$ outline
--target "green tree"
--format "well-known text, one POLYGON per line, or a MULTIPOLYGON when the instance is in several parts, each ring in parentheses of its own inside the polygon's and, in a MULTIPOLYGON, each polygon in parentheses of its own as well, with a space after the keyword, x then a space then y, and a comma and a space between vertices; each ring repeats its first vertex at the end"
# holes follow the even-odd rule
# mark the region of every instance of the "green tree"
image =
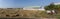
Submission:
POLYGON ((47 10, 54 10, 55 6, 54 3, 51 3, 50 5, 43 7, 47 10))
POLYGON ((50 5, 44 7, 46 11, 47 10, 50 10, 51 12, 51 14, 53 14, 52 9, 53 11, 55 6, 52 2, 50 5))
POLYGON ((60 5, 54 5, 54 3, 52 3, 49 5, 44 7, 45 8, 45 10, 50 10, 51 11, 51 13, 53 13, 52 10, 55 10, 55 13, 59 13, 57 11, 60 11, 60 5), (56 10, 58 10, 56 11, 56 10))
POLYGON ((47 6, 45 6, 44 8, 45 10, 49 10, 51 9, 47 6))
POLYGON ((60 5, 55 5, 54 9, 57 10, 59 10, 60 9, 60 5))

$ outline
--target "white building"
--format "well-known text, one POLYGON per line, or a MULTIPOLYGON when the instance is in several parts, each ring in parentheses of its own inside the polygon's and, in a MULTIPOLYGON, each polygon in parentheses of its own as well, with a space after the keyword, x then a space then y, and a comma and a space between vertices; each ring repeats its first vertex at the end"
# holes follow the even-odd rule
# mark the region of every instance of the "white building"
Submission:
POLYGON ((42 11, 46 10, 42 7, 38 6, 26 6, 28 7, 24 7, 23 10, 44 10, 42 11))

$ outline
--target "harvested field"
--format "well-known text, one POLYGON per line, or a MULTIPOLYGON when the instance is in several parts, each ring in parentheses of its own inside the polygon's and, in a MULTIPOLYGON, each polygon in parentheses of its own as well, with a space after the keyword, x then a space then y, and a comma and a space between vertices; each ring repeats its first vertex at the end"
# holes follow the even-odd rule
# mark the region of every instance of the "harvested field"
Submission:
POLYGON ((41 17, 41 14, 39 14, 43 12, 42 11, 34 10, 28 10, 16 9, 0 9, 0 17, 11 17, 22 18, 24 17, 27 18, 25 17, 30 18, 41 17))
POLYGON ((17 9, 0 9, 0 18, 42 18, 40 17, 45 18, 47 18, 51 16, 47 15, 48 14, 44 12, 46 11, 34 10, 27 10, 19 9, 15 8, 17 9))

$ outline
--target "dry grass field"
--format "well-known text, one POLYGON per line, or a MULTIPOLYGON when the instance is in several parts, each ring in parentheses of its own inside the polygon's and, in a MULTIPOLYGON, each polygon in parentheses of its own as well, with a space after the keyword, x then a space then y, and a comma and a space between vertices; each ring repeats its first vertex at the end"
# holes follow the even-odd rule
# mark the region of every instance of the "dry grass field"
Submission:
POLYGON ((58 17, 59 14, 56 14, 56 16, 54 15, 48 15, 45 11, 35 10, 26 10, 15 8, 17 9, 12 8, 14 9, 0 9, 0 18, 39 18, 40 19, 41 17, 44 18, 48 18, 53 16, 54 18, 54 16, 58 18, 60 18, 60 16, 58 17))
POLYGON ((28 10, 16 9, 0 9, 0 18, 34 18, 38 17, 36 18, 44 17, 48 17, 48 15, 44 12, 46 11, 42 11, 36 10, 38 11, 34 10, 28 10))

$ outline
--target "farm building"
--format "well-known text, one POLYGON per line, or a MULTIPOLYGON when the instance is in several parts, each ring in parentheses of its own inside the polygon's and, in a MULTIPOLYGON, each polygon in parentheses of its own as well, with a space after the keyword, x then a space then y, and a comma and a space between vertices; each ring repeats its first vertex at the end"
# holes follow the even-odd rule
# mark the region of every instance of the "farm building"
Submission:
POLYGON ((46 10, 42 7, 38 6, 27 6, 29 7, 24 7, 23 10, 44 10, 42 11, 46 10))

